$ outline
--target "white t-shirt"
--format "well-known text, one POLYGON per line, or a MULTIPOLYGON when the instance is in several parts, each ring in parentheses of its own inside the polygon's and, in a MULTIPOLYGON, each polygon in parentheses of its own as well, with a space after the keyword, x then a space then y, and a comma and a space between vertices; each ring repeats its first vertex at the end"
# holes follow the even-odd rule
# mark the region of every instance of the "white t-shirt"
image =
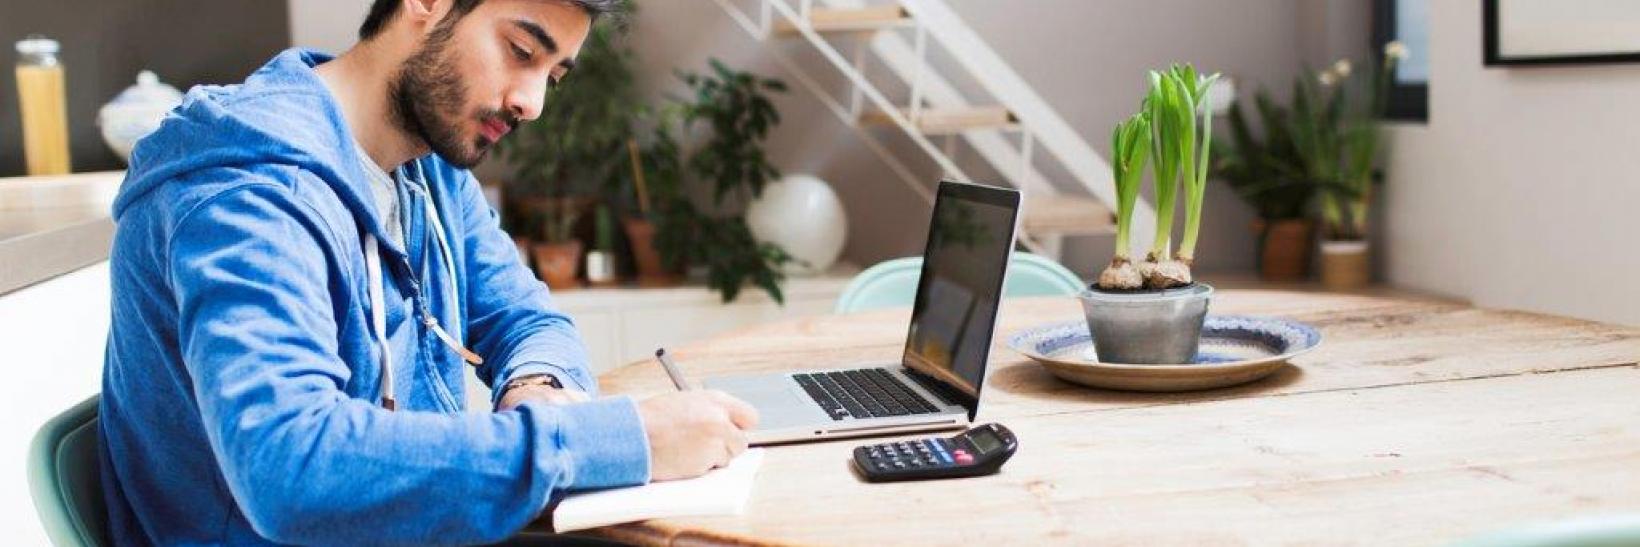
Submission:
POLYGON ((397 189, 398 182, 396 177, 380 169, 371 157, 365 152, 361 146, 355 143, 356 154, 366 167, 366 171, 371 180, 369 186, 376 206, 383 219, 387 238, 400 248, 404 247, 403 226, 400 217, 399 195, 397 189))

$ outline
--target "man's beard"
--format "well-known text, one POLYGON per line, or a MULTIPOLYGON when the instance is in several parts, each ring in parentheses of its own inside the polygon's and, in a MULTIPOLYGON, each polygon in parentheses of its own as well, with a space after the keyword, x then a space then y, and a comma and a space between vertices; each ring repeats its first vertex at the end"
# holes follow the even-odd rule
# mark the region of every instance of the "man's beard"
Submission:
MULTIPOLYGON (((453 13, 439 23, 416 52, 405 61, 389 86, 390 101, 394 122, 404 131, 419 138, 446 161, 461 168, 471 168, 482 161, 493 144, 481 135, 465 142, 461 134, 466 87, 458 75, 455 60, 448 50, 455 24, 461 18, 453 13)), ((474 120, 500 119, 513 128, 517 120, 500 112, 490 111, 473 116, 474 120)))

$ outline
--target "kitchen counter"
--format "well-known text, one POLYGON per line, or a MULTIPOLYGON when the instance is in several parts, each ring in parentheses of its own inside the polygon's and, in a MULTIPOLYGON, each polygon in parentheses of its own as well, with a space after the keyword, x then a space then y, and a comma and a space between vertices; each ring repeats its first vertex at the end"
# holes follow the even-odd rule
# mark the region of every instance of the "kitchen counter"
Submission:
POLYGON ((5 294, 107 259, 114 227, 110 211, 113 198, 124 177, 124 172, 115 171, 58 176, 0 178, 0 294, 5 294))

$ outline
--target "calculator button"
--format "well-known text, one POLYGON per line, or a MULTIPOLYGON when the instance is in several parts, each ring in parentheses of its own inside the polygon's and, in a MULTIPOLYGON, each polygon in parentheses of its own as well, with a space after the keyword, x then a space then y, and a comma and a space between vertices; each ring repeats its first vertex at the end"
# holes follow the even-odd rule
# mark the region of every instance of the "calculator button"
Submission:
POLYGON ((966 465, 971 463, 975 460, 973 456, 963 452, 960 452, 955 455, 955 462, 960 465, 966 465))
POLYGON ((895 469, 904 469, 906 466, 905 462, 896 460, 891 463, 895 469))

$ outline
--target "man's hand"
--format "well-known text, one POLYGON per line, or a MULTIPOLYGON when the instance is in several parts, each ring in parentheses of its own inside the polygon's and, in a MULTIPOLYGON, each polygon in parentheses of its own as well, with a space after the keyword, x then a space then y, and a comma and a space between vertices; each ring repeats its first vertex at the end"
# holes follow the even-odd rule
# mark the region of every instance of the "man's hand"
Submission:
POLYGON ((701 475, 713 468, 722 466, 747 449, 746 432, 758 423, 757 411, 746 403, 720 391, 703 390, 667 393, 641 402, 638 409, 650 446, 651 480, 660 481, 689 478, 701 475))
POLYGON ((569 404, 588 401, 591 397, 586 393, 578 390, 567 388, 555 388, 545 385, 525 384, 507 390, 503 395, 497 406, 497 411, 506 411, 515 408, 526 400, 538 400, 553 404, 569 404))

